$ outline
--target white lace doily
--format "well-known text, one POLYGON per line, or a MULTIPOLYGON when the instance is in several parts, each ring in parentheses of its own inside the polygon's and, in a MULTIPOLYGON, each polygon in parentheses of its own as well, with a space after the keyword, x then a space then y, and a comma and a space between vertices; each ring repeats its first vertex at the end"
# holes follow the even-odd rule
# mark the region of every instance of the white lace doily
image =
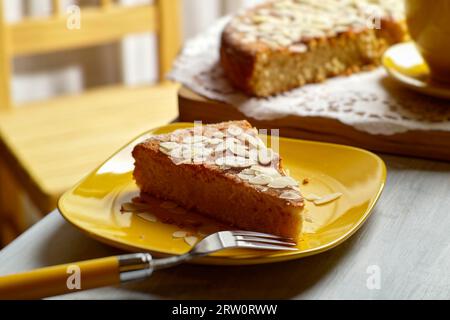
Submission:
POLYGON ((270 120, 284 117, 289 115, 326 117, 336 119, 359 130, 374 134, 380 134, 389 135, 414 130, 437 130, 450 131, 450 102, 418 94, 403 87, 390 79, 382 68, 349 76, 330 79, 323 83, 307 85, 289 92, 268 98, 258 98, 250 97, 233 88, 228 81, 219 64, 219 56, 220 34, 229 17, 220 20, 207 31, 188 41, 174 64, 174 68, 168 78, 180 82, 192 90, 208 98, 232 104, 247 116, 259 120, 270 120))

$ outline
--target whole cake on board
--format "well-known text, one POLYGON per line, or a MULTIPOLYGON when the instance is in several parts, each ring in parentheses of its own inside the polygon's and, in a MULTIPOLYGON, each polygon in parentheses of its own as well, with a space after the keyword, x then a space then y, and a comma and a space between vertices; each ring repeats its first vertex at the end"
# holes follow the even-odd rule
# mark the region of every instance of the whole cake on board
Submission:
POLYGON ((402 0, 274 0, 234 16, 224 30, 221 39, 220 60, 225 73, 234 86, 253 96, 264 97, 284 92, 308 83, 319 82, 336 75, 346 75, 379 64, 381 56, 390 45, 404 40, 406 35, 402 0))

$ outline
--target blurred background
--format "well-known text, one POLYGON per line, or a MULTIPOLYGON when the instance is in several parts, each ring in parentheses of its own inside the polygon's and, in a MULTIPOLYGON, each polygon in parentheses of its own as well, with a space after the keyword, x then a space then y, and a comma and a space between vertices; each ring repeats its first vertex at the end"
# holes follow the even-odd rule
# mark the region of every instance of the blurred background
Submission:
POLYGON ((174 120, 177 116, 177 84, 164 82, 164 77, 184 41, 210 26, 220 17, 261 2, 261 0, 0 0, 0 248, 11 241, 47 213, 54 209, 59 196, 97 166, 120 147, 142 132, 174 120), (80 18, 80 32, 73 31, 68 25, 77 12, 80 18))
MULTIPOLYGON (((13 100, 18 104, 39 99, 46 99, 56 95, 80 92, 87 88, 108 84, 123 83, 131 85, 138 84, 154 83, 158 80, 157 37, 153 34, 148 33, 128 36, 118 43, 35 56, 19 57, 14 59, 14 75, 12 85, 13 100)), ((181 7, 182 27, 181 34, 183 40, 193 36, 200 31, 208 27, 219 17, 262 1, 260 0, 181 0, 181 7)), ((25 17, 44 17, 52 14, 52 0, 4 0, 4 14, 8 22, 14 22, 19 21, 25 17)), ((98 5, 99 0, 61 0, 61 6, 66 8, 74 4, 82 6, 89 6, 98 5)), ((151 0, 114 0, 122 5, 151 4, 151 0)))

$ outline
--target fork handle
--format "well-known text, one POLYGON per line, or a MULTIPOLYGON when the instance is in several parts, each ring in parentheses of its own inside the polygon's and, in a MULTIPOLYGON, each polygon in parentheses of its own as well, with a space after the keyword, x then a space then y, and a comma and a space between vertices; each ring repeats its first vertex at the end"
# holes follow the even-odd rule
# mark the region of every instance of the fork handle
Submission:
POLYGON ((150 254, 144 253, 139 254, 131 254, 91 260, 43 268, 17 274, 0 277, 0 299, 36 299, 105 286, 114 285, 127 281, 145 278, 151 275, 153 268, 151 264, 152 258, 150 254))

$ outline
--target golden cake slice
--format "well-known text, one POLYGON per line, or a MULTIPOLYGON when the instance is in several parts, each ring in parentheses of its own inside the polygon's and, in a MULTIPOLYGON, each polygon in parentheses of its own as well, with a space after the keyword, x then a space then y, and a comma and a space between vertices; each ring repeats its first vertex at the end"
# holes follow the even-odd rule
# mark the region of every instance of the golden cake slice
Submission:
POLYGON ((310 83, 322 81, 329 77, 347 74, 379 64, 383 53, 390 45, 404 40, 406 35, 404 19, 403 1, 393 0, 280 0, 269 2, 234 16, 223 32, 221 42, 221 64, 225 73, 233 84, 248 94, 261 97, 273 95, 310 83))
POLYGON ((193 210, 227 224, 232 228, 263 232, 291 238, 297 240, 301 232, 302 222, 301 214, 304 203, 298 188, 298 182, 292 178, 283 170, 279 154, 268 148, 259 137, 257 130, 246 121, 232 121, 218 124, 198 126, 187 129, 177 130, 170 134, 155 136, 136 146, 133 151, 135 162, 134 177, 142 193, 166 200, 172 201, 185 208, 193 210))

